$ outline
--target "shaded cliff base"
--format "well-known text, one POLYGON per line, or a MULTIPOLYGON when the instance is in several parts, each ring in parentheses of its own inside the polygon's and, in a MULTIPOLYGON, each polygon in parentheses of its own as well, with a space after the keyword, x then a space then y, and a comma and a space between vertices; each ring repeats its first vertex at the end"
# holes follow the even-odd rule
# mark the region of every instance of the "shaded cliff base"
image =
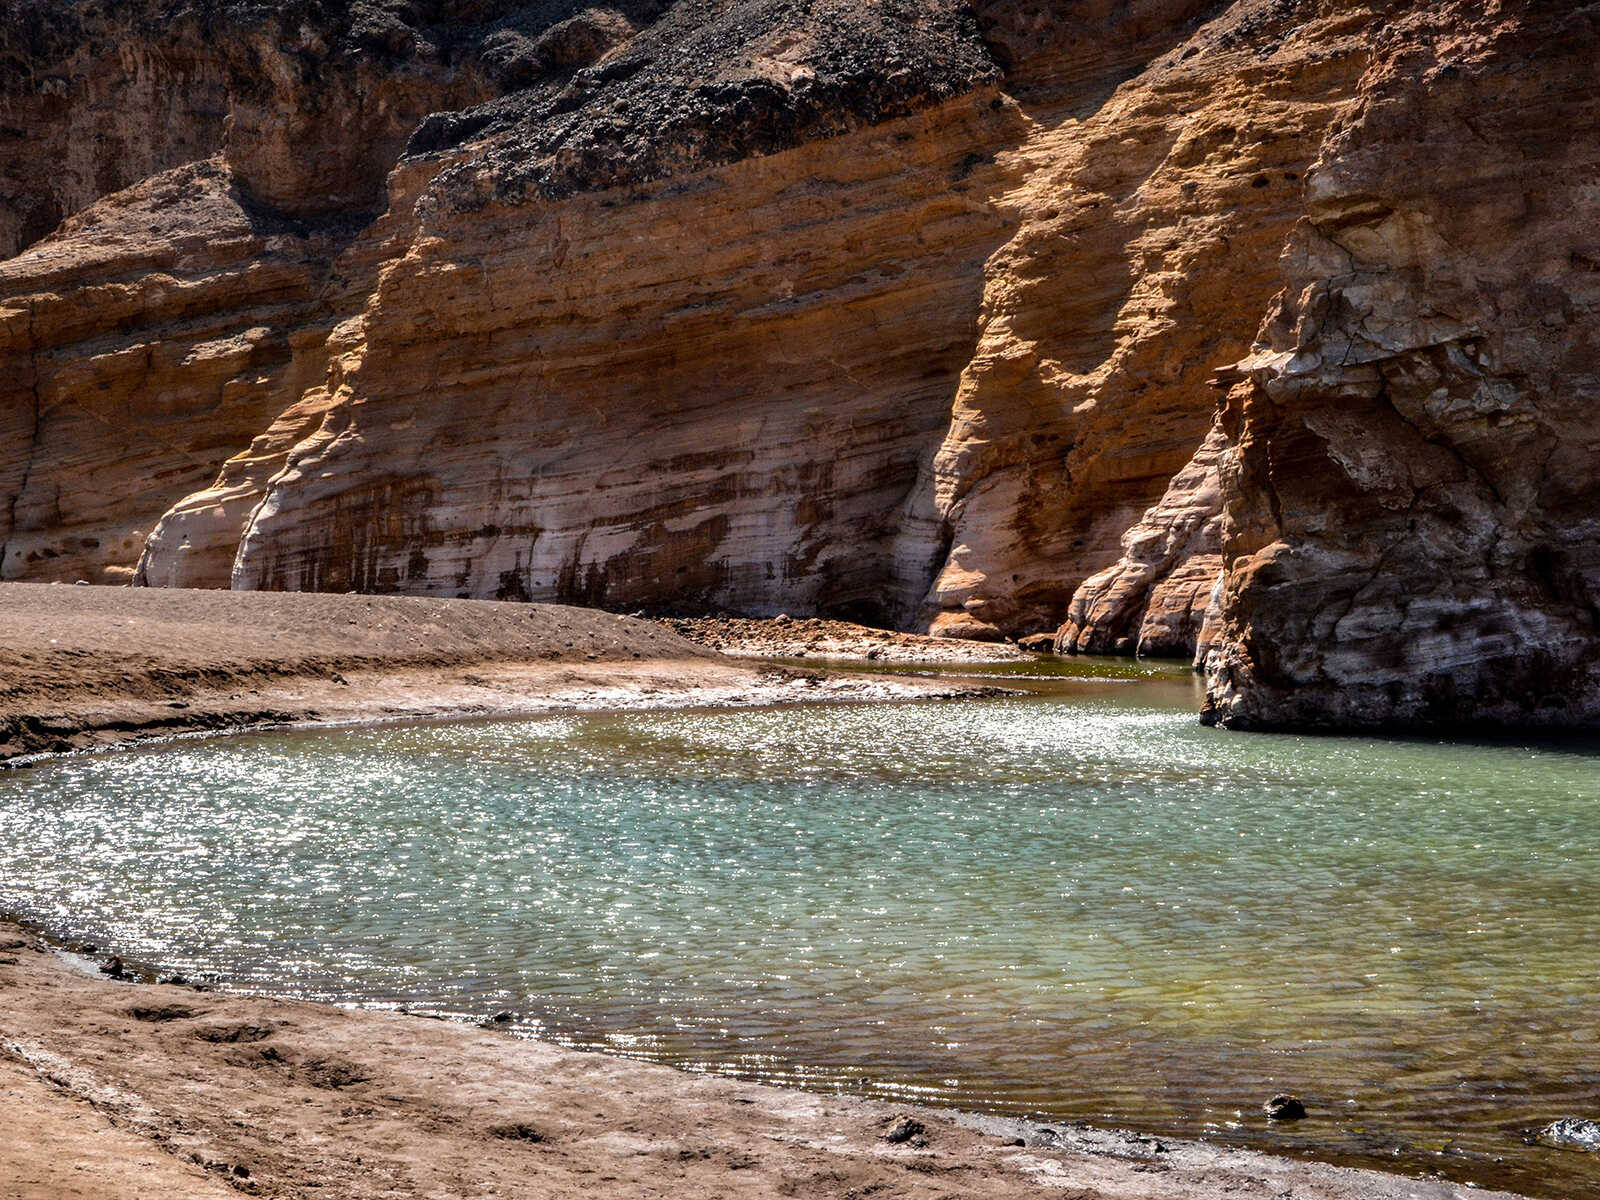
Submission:
MULTIPOLYGON (((382 1197, 678 1197, 876 1196, 916 1198, 961 1195, 1185 1200, 1291 1194, 1310 1200, 1454 1200, 1470 1193, 1464 1187, 1182 1142, 1032 1125, 775 1088, 564 1048, 456 1023, 405 1015, 101 979, 16 925, 0 922, 0 1098, 7 1112, 7 1137, 0 1140, 0 1173, 8 1200, 332 1194, 348 1200, 382 1197), (923 1125, 922 1133, 897 1143, 885 1136, 907 1116, 923 1125)), ((1487 1200, 1509 1195, 1471 1190, 1487 1200)))
POLYGON ((348 595, 138 589, 13 583, 0 585, 0 760, 182 735, 290 723, 348 722, 527 713, 563 708, 632 708, 776 703, 807 700, 890 700, 973 694, 988 690, 929 680, 882 679, 738 664, 650 622, 591 610, 532 604, 348 595))

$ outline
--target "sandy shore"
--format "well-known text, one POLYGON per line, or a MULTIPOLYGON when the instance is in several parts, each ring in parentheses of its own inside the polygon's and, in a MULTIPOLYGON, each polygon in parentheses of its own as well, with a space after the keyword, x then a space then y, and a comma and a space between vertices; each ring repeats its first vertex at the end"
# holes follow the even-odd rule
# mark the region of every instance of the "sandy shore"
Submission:
POLYGON ((845 676, 735 662, 654 622, 569 607, 392 597, 85 587, 0 583, 0 760, 193 733, 282 724, 529 713, 552 709, 764 704, 806 700, 880 700, 975 694, 980 688, 931 680, 845 676))
POLYGON ((1056 1197, 1170 1200, 1280 1196, 1337 1200, 1435 1200, 1506 1195, 1190 1143, 980 1118, 768 1087, 558 1047, 464 1024, 401 1015, 102 979, 13 925, 0 922, 0 1196, 7 1200, 143 1200, 147 1197, 322 1196, 351 1200, 403 1197, 589 1198, 832 1197, 1056 1197), (906 1117, 923 1128, 905 1141, 885 1137, 906 1117))

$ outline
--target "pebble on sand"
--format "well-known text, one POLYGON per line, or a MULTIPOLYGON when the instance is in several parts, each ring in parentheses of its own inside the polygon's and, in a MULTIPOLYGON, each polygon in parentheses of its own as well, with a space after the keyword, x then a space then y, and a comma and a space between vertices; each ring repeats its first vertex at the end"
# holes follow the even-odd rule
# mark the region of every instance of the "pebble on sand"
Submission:
POLYGON ((926 1132, 926 1127, 920 1122, 911 1118, 903 1118, 893 1126, 885 1136, 883 1140, 891 1144, 902 1144, 922 1135, 926 1132))

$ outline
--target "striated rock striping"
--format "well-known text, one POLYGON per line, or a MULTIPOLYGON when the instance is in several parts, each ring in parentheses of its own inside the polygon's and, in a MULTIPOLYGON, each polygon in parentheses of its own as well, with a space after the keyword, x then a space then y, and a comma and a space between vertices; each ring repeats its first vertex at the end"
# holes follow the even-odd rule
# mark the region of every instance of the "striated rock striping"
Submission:
MULTIPOLYGON (((7 290, 39 388, 39 421, 0 572, 25 578, 127 578, 166 585, 314 587, 818 611, 996 637, 1059 621, 1076 578, 1103 566, 1126 523, 1156 497, 1205 432, 1202 354, 1142 402, 1140 447, 1124 453, 1101 435, 1129 416, 1128 372, 1166 371, 1178 312, 1149 324, 1150 305, 1193 304, 1185 261, 1219 252, 1221 228, 1266 299, 1271 258, 1296 205, 1293 179, 1254 187, 1256 167, 1304 164, 1353 67, 1320 73, 1321 104, 1263 102, 1258 129, 1224 122, 1252 90, 1288 89, 1308 54, 1275 16, 1195 23, 1199 5, 1174 3, 1067 24, 988 5, 977 21, 936 5, 908 23, 888 7, 843 3, 797 19, 780 5, 748 5, 710 20, 700 7, 580 11, 533 35, 504 27, 478 42, 478 80, 519 89, 477 108, 420 122, 377 227, 306 221, 324 206, 279 163, 266 138, 232 134, 218 165, 161 177, 108 200, 8 267, 7 290), (159 255, 171 210, 188 210, 197 227, 251 229, 229 267, 191 255, 216 333, 263 342, 248 361, 192 351, 132 247, 159 255), (114 372, 132 430, 155 420, 172 462, 162 470, 78 420, 83 361, 114 372), (62 302, 92 308, 106 277, 121 272, 141 294, 113 330, 37 320, 62 302), (115 520, 81 492, 83 453, 161 481, 151 490, 113 484, 115 520), (298 269, 298 309, 264 308, 252 271, 298 269), (1061 335, 1082 343, 1028 368, 1028 387, 1005 387, 1005 371, 1061 335), (1150 288, 1127 290, 1160 255, 1177 256, 1150 288), (261 395, 261 406, 217 411, 218 392, 261 395), (1047 283, 1058 275, 1106 285, 1065 297, 1047 283), (141 354, 157 338, 175 350, 153 373, 141 354), (294 371, 239 371, 268 356, 294 371)), ((1231 322, 1223 358, 1242 353, 1257 316, 1217 288, 1197 329, 1206 344, 1231 322)), ((309 106, 347 112, 348 85, 309 106)), ((1318 53, 1348 54, 1354 35, 1318 53)))
POLYGON ((1240 725, 1591 721, 1595 712, 1595 531, 1591 519, 1594 249, 1573 214, 1591 210, 1596 118, 1583 64, 1595 45, 1593 6, 1506 2, 1485 10, 1393 0, 1084 0, 1061 6, 885 0, 710 0, 311 6, 9 3, 14 12, 52 12, 36 35, 0 37, 13 82, 0 85, 0 254, 0 345, 0 578, 555 600, 616 607, 821 615, 991 640, 1055 630, 1062 651, 1193 655, 1209 672, 1212 719, 1240 725), (66 167, 49 179, 35 165, 54 146, 66 167))

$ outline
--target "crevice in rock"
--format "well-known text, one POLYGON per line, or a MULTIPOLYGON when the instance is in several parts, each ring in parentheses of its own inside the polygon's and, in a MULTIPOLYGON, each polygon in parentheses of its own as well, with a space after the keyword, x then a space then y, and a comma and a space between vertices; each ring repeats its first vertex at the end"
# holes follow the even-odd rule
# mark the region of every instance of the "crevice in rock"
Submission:
POLYGON ((32 423, 26 455, 18 484, 9 502, 6 538, 0 542, 0 580, 6 579, 5 566, 10 546, 16 532, 17 509, 28 487, 38 450, 42 424, 43 399, 39 381, 36 343, 33 326, 34 308, 31 299, 28 303, 28 365, 32 406, 32 423))

